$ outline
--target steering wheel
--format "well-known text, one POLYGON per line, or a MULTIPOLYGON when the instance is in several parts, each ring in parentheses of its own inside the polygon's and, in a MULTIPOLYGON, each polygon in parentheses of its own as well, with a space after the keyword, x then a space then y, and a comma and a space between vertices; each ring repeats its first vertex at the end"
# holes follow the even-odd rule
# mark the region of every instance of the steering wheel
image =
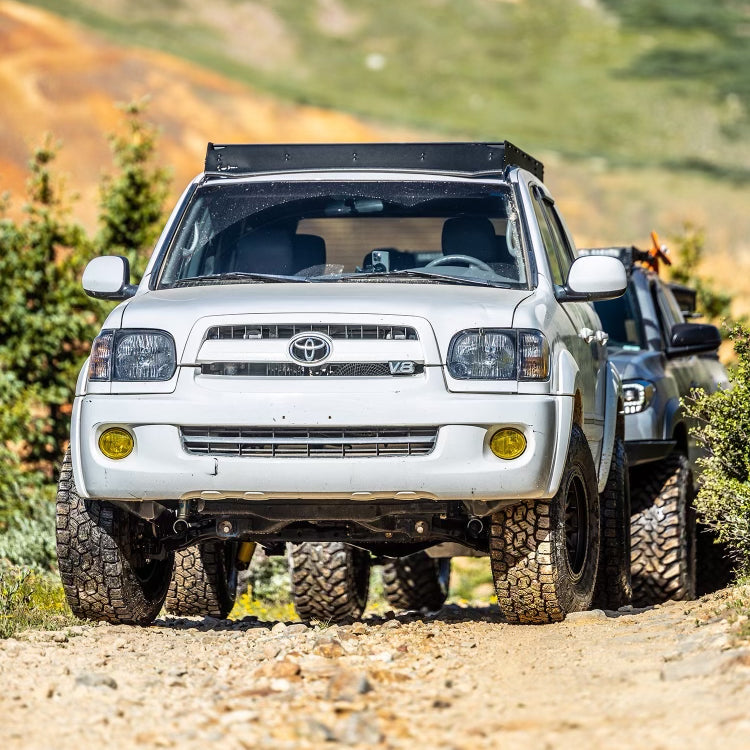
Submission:
POLYGON ((428 268, 452 264, 453 261, 459 261, 467 264, 471 267, 475 267, 481 270, 494 273, 493 269, 486 263, 478 259, 471 256, 460 254, 454 254, 436 258, 425 265, 424 267, 428 268))

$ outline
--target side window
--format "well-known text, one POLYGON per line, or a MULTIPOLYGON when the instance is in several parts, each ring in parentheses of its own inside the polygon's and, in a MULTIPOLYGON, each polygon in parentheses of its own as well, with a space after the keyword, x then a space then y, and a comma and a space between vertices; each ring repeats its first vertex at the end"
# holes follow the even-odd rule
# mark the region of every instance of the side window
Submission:
POLYGON ((654 281, 652 289, 655 297, 657 311, 661 322, 662 332, 662 338, 666 346, 671 338, 671 330, 674 325, 685 322, 678 303, 671 292, 664 284, 654 281))
POLYGON ((553 203, 545 198, 543 203, 548 219, 551 230, 556 242, 560 255, 560 260, 562 269, 566 278, 569 270, 574 260, 574 252, 570 245, 567 234, 564 228, 559 215, 553 203))
POLYGON ((558 285, 562 286, 567 278, 567 268, 563 266, 560 256, 560 252, 557 246, 557 241, 554 236, 547 218, 545 208, 542 202, 542 198, 541 193, 535 189, 533 191, 533 207, 542 238, 546 254, 549 264, 553 282, 558 285))

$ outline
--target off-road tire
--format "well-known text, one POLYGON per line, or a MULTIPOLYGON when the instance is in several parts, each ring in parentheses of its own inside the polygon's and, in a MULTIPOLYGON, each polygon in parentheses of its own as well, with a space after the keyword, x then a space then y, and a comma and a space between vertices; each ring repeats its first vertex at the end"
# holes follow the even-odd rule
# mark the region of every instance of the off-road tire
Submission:
POLYGON ((292 596, 297 615, 304 621, 316 620, 325 623, 340 623, 360 618, 365 610, 369 589, 370 557, 368 552, 341 542, 288 544, 288 554, 292 596))
POLYGON ((385 598, 394 609, 407 610, 419 610, 438 611, 443 605, 448 595, 450 574, 450 558, 431 558, 424 550, 414 554, 388 561, 382 566, 382 576, 385 598))
POLYGON ((692 506, 692 478, 687 457, 681 453, 673 453, 664 460, 641 469, 632 475, 631 558, 633 589, 633 602, 638 606, 646 606, 672 599, 694 599, 696 587, 696 527, 695 512, 692 506))
POLYGON ((147 560, 142 541, 149 531, 148 526, 135 516, 105 501, 79 498, 74 483, 69 451, 63 461, 58 487, 56 510, 56 536, 59 570, 67 600, 74 614, 80 618, 120 624, 147 625, 156 618, 164 602, 172 573, 173 554, 162 560, 147 560))
POLYGON ((234 605, 237 587, 237 568, 236 563, 237 543, 223 541, 209 541, 175 552, 175 565, 165 603, 166 609, 170 614, 182 616, 208 616, 220 619, 226 618, 234 605))
POLYGON ((597 574, 600 545, 599 497, 597 491, 595 468, 589 447, 581 429, 574 424, 560 487, 553 499, 525 501, 492 514, 490 530, 490 555, 492 572, 500 609, 508 621, 514 623, 546 623, 563 620, 570 612, 585 610, 591 606, 597 574))
POLYGON ((616 610, 631 603, 633 594, 631 571, 631 553, 630 524, 631 520, 629 478, 624 440, 618 436, 615 441, 608 479, 604 490, 600 497, 601 519, 601 553, 593 603, 598 608, 616 610))

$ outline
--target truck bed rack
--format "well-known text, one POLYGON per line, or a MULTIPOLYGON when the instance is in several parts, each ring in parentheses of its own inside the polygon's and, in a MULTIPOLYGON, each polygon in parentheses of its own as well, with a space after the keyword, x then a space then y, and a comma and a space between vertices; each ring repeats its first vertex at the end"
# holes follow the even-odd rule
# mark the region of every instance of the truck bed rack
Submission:
POLYGON ((534 174, 538 179, 543 180, 543 164, 508 141, 497 143, 448 142, 426 143, 295 144, 220 144, 208 143, 205 164, 205 172, 236 175, 307 170, 404 170, 422 172, 457 173, 475 176, 501 176, 507 166, 518 166, 534 174))

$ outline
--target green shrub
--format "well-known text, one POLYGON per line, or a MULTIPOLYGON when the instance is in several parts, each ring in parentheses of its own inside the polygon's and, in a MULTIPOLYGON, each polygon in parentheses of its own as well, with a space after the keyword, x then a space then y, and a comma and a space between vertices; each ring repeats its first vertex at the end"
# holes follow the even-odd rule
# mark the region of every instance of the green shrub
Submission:
POLYGON ((41 492, 34 498, 35 516, 29 516, 16 513, 10 517, 6 530, 0 534, 0 559, 4 559, 15 565, 22 566, 39 572, 53 570, 56 562, 55 535, 55 506, 48 496, 54 488, 45 488, 46 492, 41 492))
POLYGON ((702 520, 717 532, 718 540, 727 544, 738 565, 738 574, 750 575, 750 329, 738 324, 731 329, 729 336, 734 343, 737 363, 732 375, 732 387, 712 394, 697 392, 685 404, 687 413, 697 421, 691 432, 705 452, 705 457, 698 459, 699 466, 702 470, 700 487, 695 503, 702 520))
POLYGON ((246 575, 248 589, 253 599, 272 604, 285 604, 291 601, 291 588, 287 559, 285 555, 268 557, 258 547, 246 575))
POLYGON ((0 560, 0 638, 8 638, 20 631, 31 628, 46 629, 57 629, 77 622, 67 605, 62 587, 56 576, 40 573, 24 568, 10 565, 0 560))

